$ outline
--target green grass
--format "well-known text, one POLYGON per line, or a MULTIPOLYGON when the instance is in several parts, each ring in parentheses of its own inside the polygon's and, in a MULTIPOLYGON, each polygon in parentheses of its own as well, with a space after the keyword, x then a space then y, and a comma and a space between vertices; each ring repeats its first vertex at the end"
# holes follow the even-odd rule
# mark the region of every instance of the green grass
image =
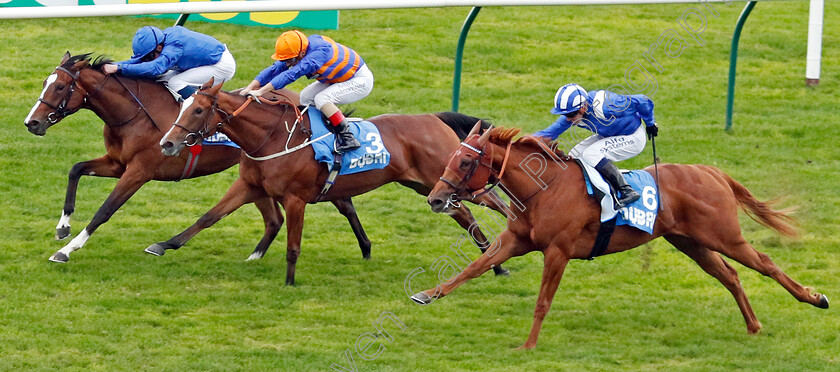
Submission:
MULTIPOLYGON (((407 328, 383 323, 394 341, 373 361, 352 353, 358 371, 466 370, 593 371, 835 371, 840 369, 837 310, 821 310, 799 303, 774 281, 733 262, 764 330, 750 337, 731 294, 689 259, 661 240, 628 252, 570 264, 542 330, 537 350, 513 351, 527 338, 542 271, 542 257, 537 253, 508 261, 511 277, 481 276, 431 306, 416 306, 405 296, 404 281, 415 268, 425 269, 411 284, 416 289, 434 286, 437 279, 430 266, 464 233, 448 217, 431 213, 422 196, 393 184, 353 199, 373 245, 373 260, 364 262, 346 222, 329 204, 308 207, 296 287, 285 287, 284 230, 261 261, 243 262, 262 235, 263 225, 256 207, 246 206, 196 237, 182 249, 157 258, 141 252, 151 243, 165 240, 189 226, 218 200, 236 176, 236 170, 180 183, 148 183, 64 265, 48 263, 47 258, 66 243, 52 240, 71 165, 103 154, 102 122, 88 111, 77 113, 38 137, 29 134, 21 123, 41 91, 41 84, 65 53, 102 52, 120 60, 129 56, 131 34, 143 24, 167 27, 172 21, 146 18, 81 19, 3 21, 0 25, 0 110, 5 136, 0 142, 0 225, 4 234, 0 254, 0 370, 113 371, 117 370, 286 371, 330 370, 331 363, 348 366, 343 353, 370 332, 383 311, 393 313, 407 328)), ((799 206, 800 239, 781 238, 743 216, 744 236, 795 279, 837 300, 840 296, 840 195, 840 152, 832 137, 838 133, 840 56, 835 3, 826 4, 821 84, 813 89, 804 87, 808 2, 759 3, 748 21, 741 40, 733 132, 723 132, 730 41, 742 5, 713 4, 721 15, 709 19, 700 47, 676 23, 689 5, 483 8, 466 43, 460 110, 533 133, 556 119, 548 111, 557 87, 573 81, 591 89, 624 83, 625 72, 668 28, 680 31, 688 43, 678 58, 659 57, 663 72, 645 65, 657 81, 656 114, 661 127, 657 152, 665 162, 714 164, 733 176, 764 200, 783 195, 781 206, 799 206)), ((361 52, 377 78, 373 94, 355 105, 358 115, 437 112, 450 109, 455 45, 468 8, 342 11, 341 30, 325 33, 361 52)), ((194 22, 188 26, 226 42, 238 61, 238 73, 227 89, 243 86, 267 64, 278 30, 194 22)), ((83 229, 117 181, 85 177, 80 184, 73 232, 83 229)), ((647 167, 652 159, 650 146, 639 156, 620 165, 627 168, 647 167)), ((463 250, 475 259, 478 252, 466 244, 463 250)), ((299 91, 308 81, 301 80, 291 87, 299 91)))

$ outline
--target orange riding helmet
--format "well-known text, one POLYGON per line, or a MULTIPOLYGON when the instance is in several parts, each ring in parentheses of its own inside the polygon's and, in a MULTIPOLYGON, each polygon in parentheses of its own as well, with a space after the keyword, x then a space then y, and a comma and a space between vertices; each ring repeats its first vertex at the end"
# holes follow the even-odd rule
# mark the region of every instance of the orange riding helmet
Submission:
POLYGON ((300 56, 304 52, 305 52, 308 46, 308 39, 302 32, 295 30, 282 33, 277 39, 275 47, 275 53, 270 57, 276 60, 286 60, 300 56))

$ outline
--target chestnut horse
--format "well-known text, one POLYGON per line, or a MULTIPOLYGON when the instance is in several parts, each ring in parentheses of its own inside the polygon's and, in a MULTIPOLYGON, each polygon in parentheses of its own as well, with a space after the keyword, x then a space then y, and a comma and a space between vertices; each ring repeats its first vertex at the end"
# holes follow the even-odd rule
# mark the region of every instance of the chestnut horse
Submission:
MULTIPOLYGON (((436 298, 443 297, 462 284, 512 257, 535 251, 544 253, 544 268, 531 331, 522 348, 535 348, 542 322, 549 308, 569 259, 585 259, 589 257, 600 225, 600 207, 594 198, 588 197, 581 167, 559 151, 552 151, 547 143, 537 137, 524 137, 512 142, 519 129, 495 128, 479 136, 474 130, 458 151, 454 153, 443 175, 429 196, 428 201, 433 211, 452 213, 452 201, 486 186, 489 180, 501 182, 519 208, 509 215, 507 226, 485 253, 451 280, 435 288, 413 295, 411 299, 420 304, 429 304, 436 298), (546 166, 535 183, 534 172, 519 165, 540 157, 546 166)), ((828 308, 827 296, 810 291, 789 277, 764 254, 755 250, 742 236, 737 214, 738 208, 744 209, 754 220, 785 235, 794 236, 796 232, 786 211, 773 210, 768 203, 755 199, 748 189, 717 168, 701 165, 660 164, 659 171, 661 209, 652 234, 627 226, 617 226, 604 253, 613 253, 631 249, 661 236, 696 262, 705 271, 717 279, 732 293, 745 319, 748 333, 756 333, 762 328, 749 303, 735 270, 722 258, 721 254, 774 279, 798 300, 820 308, 828 308)), ((649 202, 655 206, 658 200, 651 195, 649 202)))
MULTIPOLYGON (((188 152, 179 157, 166 157, 156 147, 163 134, 172 124, 177 116, 180 106, 164 86, 151 80, 137 79, 103 74, 100 66, 111 61, 102 57, 92 61, 89 54, 71 56, 68 51, 63 57, 58 67, 45 81, 43 91, 24 122, 29 131, 42 137, 48 128, 82 108, 89 109, 105 122, 104 135, 106 154, 99 158, 77 163, 71 168, 62 216, 56 228, 56 239, 64 239, 70 235, 70 217, 74 211, 76 192, 80 177, 84 175, 118 178, 117 185, 84 230, 68 244, 49 258, 54 262, 67 262, 71 252, 80 249, 97 228, 108 220, 140 187, 151 180, 174 181, 217 173, 239 163, 241 149, 228 146, 204 146, 191 174, 185 174, 188 152)), ((364 257, 370 257, 370 244, 359 221, 351 200, 347 198, 332 201, 349 222, 357 238, 364 257)), ((280 214, 279 206, 269 198, 255 202, 262 213, 280 214)), ((298 102, 296 93, 284 89, 285 95, 298 102)), ((260 258, 264 252, 258 253, 259 247, 250 258, 260 258)))
MULTIPOLYGON (((173 239, 178 243, 183 239, 188 239, 244 204, 260 198, 270 197, 281 203, 287 214, 287 285, 294 285, 295 265, 298 258, 306 204, 316 200, 328 176, 327 167, 315 160, 313 147, 304 145, 310 138, 309 115, 301 115, 298 107, 287 104, 274 105, 252 103, 250 98, 221 91, 222 83, 214 87, 212 79, 185 102, 176 123, 160 142, 164 154, 177 156, 185 146, 187 140, 222 132, 241 147, 247 155, 240 164, 240 175, 219 203, 192 226, 173 239), (253 158, 271 158, 263 161, 253 158)), ((324 198, 330 200, 348 197, 364 193, 391 182, 397 182, 427 196, 445 167, 449 154, 457 148, 460 140, 454 130, 469 128, 478 119, 455 113, 433 115, 383 115, 368 119, 378 127, 382 143, 391 154, 390 164, 386 168, 339 176, 324 198)), ((483 252, 489 242, 481 231, 477 229, 472 215, 465 206, 450 215, 472 236, 483 252)), ((505 215, 504 202, 493 192, 475 200, 505 215)), ((281 226, 283 219, 272 219, 273 215, 263 215, 266 225, 281 226)), ((155 250, 168 249, 167 242, 154 245, 147 249, 155 250)), ((504 268, 495 267, 496 274, 505 274, 504 268)), ((269 241, 274 237, 266 235, 263 239, 269 241)))

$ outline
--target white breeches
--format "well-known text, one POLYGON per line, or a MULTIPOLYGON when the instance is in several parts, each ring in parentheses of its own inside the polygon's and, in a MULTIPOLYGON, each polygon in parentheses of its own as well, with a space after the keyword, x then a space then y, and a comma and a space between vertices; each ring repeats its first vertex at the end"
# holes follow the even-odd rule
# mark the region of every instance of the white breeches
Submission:
POLYGON ((326 103, 341 104, 349 104, 360 100, 369 95, 372 90, 374 83, 374 76, 365 63, 356 73, 351 79, 343 82, 331 84, 327 84, 316 81, 303 89, 300 93, 300 100, 302 105, 313 105, 320 110, 326 103))
POLYGON ((604 158, 614 162, 628 159, 637 155, 642 152, 646 144, 646 134, 645 125, 640 125, 638 129, 633 133, 629 135, 624 135, 605 137, 596 134, 589 137, 580 142, 570 151, 570 155, 581 160, 590 166, 594 167, 604 158))
POLYGON ((175 93, 188 86, 200 87, 209 81, 211 77, 215 79, 214 84, 216 85, 229 80, 234 76, 236 69, 236 63, 231 53, 226 49, 219 62, 213 65, 201 66, 182 71, 169 70, 159 77, 158 81, 163 81, 176 97, 181 97, 175 93))

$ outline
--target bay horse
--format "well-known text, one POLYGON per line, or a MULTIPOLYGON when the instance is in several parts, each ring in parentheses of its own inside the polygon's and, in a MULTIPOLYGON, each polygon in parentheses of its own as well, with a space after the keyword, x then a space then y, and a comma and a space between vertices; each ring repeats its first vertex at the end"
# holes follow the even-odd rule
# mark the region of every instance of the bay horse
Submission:
MULTIPOLYGON (((70 253, 81 248, 97 228, 108 220, 140 187, 151 180, 174 181, 218 173, 240 162, 241 150, 230 146, 204 146, 196 163, 187 170, 188 152, 179 157, 164 156, 156 147, 164 132, 171 126, 178 114, 180 105, 163 85, 152 80, 106 75, 101 70, 101 66, 112 61, 101 56, 92 60, 90 53, 72 56, 67 51, 57 67, 44 82, 43 91, 24 122, 29 132, 43 137, 48 128, 83 108, 90 110, 106 123, 103 132, 106 154, 98 158, 77 163, 71 168, 62 216, 56 228, 56 239, 60 240, 70 236, 70 217, 75 209, 76 192, 80 178, 85 175, 118 178, 117 185, 83 231, 68 244, 50 257, 50 262, 68 262, 70 253)), ((358 219, 351 198, 333 200, 338 210, 347 218, 359 242, 363 257, 369 258, 371 245, 358 219)), ((261 213, 279 215, 281 211, 275 202, 268 197, 255 202, 261 213)), ((299 103, 298 94, 284 89, 280 94, 295 103, 299 103)), ((257 248, 249 259, 260 258, 265 252, 266 246, 257 248)))
MULTIPOLYGON (((223 133, 240 146, 247 155, 240 163, 240 176, 217 204, 193 225, 174 238, 176 242, 193 236, 243 205, 256 199, 269 197, 279 202, 286 211, 287 225, 287 266, 286 285, 294 285, 295 266, 300 253, 300 245, 306 204, 317 199, 328 176, 327 167, 314 159, 314 151, 311 146, 301 146, 309 140, 311 131, 308 115, 302 115, 298 107, 284 103, 276 105, 250 103, 252 99, 220 90, 223 84, 215 85, 213 78, 183 104, 181 112, 175 124, 164 136, 160 143, 163 154, 177 156, 191 139, 211 135, 217 131, 223 133), (271 158, 263 161, 253 158, 271 158)), ((370 191, 388 183, 397 182, 427 196, 444 169, 450 152, 457 148, 460 140, 455 131, 461 129, 465 133, 479 119, 455 113, 443 113, 434 115, 381 115, 369 119, 379 130, 382 143, 392 156, 386 168, 339 176, 324 198, 330 200, 350 197, 370 191)), ((475 224, 475 219, 467 208, 463 207, 451 215, 470 235, 483 252, 489 242, 475 224)), ((491 193, 475 200, 505 215, 504 202, 497 194, 491 193)), ((264 214, 265 224, 279 227, 285 221, 264 214)), ((507 274, 505 269, 496 266, 495 271, 497 275, 507 274)), ((169 249, 166 244, 148 249, 169 249)), ((263 239, 269 241, 274 237, 266 235, 263 239)))
MULTIPOLYGON (((494 128, 479 136, 477 126, 464 143, 452 156, 443 175, 427 199, 433 211, 452 213, 455 207, 452 202, 479 190, 490 182, 501 182, 510 197, 519 206, 508 216, 507 229, 501 232, 488 250, 456 276, 435 288, 417 293, 411 297, 418 304, 427 304, 448 294, 462 284, 512 257, 535 251, 544 253, 544 268, 532 326, 528 338, 520 348, 535 348, 540 330, 569 259, 589 259, 600 224, 600 207, 594 198, 588 196, 582 170, 578 164, 558 150, 552 150, 549 143, 540 138, 527 136, 512 142, 519 129, 494 128), (537 175, 535 159, 545 165, 537 175)), ((732 293, 745 320, 748 333, 753 334, 760 330, 761 324, 756 318, 734 268, 720 256, 726 256, 775 280, 798 300, 825 309, 829 306, 827 297, 801 285, 789 277, 764 254, 754 249, 742 235, 737 213, 739 207, 756 221, 785 235, 796 236, 796 230, 787 210, 773 210, 769 203, 756 200, 747 188, 719 169, 703 165, 659 164, 660 211, 651 234, 628 226, 617 226, 604 254, 631 249, 661 236, 693 260, 706 272, 717 279, 732 293)), ((649 203, 658 203, 654 195, 650 195, 649 203)), ((652 166, 644 170, 653 174, 652 166)))

